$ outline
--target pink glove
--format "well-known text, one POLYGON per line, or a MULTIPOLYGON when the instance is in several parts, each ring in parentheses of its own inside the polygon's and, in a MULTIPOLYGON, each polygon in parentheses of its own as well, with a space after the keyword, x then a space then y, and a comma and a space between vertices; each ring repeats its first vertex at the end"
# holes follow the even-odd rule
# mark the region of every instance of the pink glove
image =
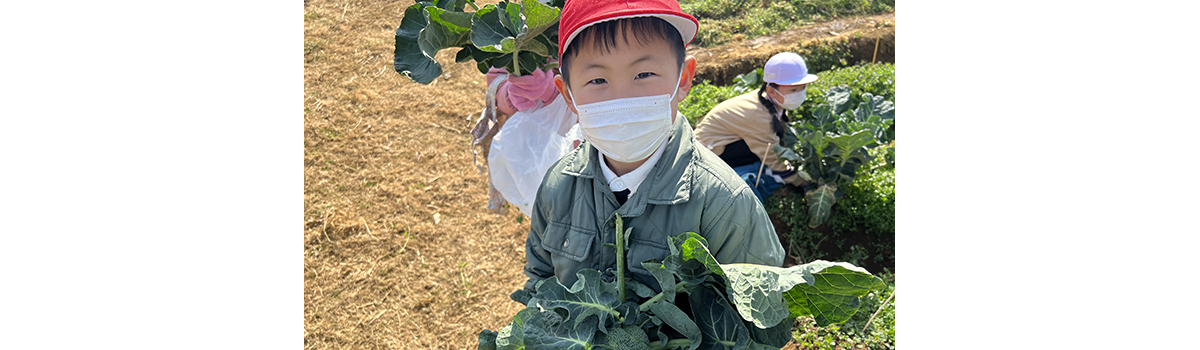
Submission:
POLYGON ((554 75, 552 72, 536 69, 531 74, 524 76, 510 76, 507 82, 511 83, 508 87, 508 98, 517 109, 521 111, 538 106, 537 100, 541 100, 543 105, 549 104, 556 97, 558 93, 554 85, 554 75))
MULTIPOLYGON (((502 113, 506 115, 514 115, 517 109, 510 100, 508 89, 510 84, 510 80, 506 80, 501 82, 496 94, 496 99, 497 109, 502 113)), ((487 86, 490 86, 493 80, 499 76, 508 74, 507 70, 503 68, 490 68, 487 74, 486 82, 487 86)))

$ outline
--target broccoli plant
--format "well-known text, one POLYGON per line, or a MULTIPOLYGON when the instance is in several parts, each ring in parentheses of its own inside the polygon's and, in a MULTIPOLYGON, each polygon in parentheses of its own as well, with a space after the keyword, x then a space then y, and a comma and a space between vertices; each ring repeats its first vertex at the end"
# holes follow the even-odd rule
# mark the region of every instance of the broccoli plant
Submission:
POLYGON ((801 177, 810 182, 804 197, 809 207, 809 227, 814 228, 820 225, 829 217, 832 206, 843 192, 838 186, 850 184, 872 158, 867 150, 891 142, 894 138, 894 103, 868 93, 862 94, 861 101, 853 100, 848 87, 840 86, 829 89, 825 95, 827 103, 815 106, 811 117, 796 121, 791 124, 783 146, 775 145, 772 150, 781 158, 797 166, 801 177))
POLYGON ((503 1, 480 8, 471 0, 436 0, 419 2, 408 7, 396 32, 396 44, 394 52, 394 69, 418 83, 427 84, 442 74, 442 67, 433 57, 443 49, 458 47, 463 48, 456 55, 456 62, 475 61, 481 73, 486 73, 491 68, 506 68, 511 74, 519 76, 529 74, 535 69, 548 69, 558 66, 549 59, 557 54, 557 36, 562 0, 548 1, 550 5, 537 0, 503 1), (476 12, 463 12, 469 4, 476 12))
POLYGON ((757 68, 757 69, 746 73, 737 75, 733 80, 735 88, 734 90, 739 94, 759 89, 763 83, 763 68, 757 68))
MULTIPOLYGON (((787 268, 750 264, 719 264, 708 250, 705 238, 689 231, 669 239, 671 254, 662 260, 651 259, 640 263, 657 281, 657 286, 646 285, 625 276, 623 259, 618 259, 616 276, 593 269, 583 269, 577 273, 578 279, 569 289, 553 277, 537 282, 534 292, 519 289, 510 296, 527 307, 516 314, 511 323, 497 332, 484 329, 479 335, 479 349, 610 349, 615 350, 702 349, 779 349, 791 340, 791 328, 798 316, 812 316, 819 325, 845 322, 859 310, 861 297, 886 285, 882 280, 851 264, 822 261, 787 268)), ((622 230, 622 221, 618 215, 615 247, 619 253, 626 249, 631 229, 622 230)))

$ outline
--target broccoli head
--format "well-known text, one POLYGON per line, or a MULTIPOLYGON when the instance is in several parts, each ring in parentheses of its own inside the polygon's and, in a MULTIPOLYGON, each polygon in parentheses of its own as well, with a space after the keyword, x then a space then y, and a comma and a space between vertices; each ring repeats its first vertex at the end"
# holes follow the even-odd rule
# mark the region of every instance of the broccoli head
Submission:
POLYGON ((607 349, 614 350, 649 350, 649 342, 647 334, 640 328, 636 326, 628 325, 620 328, 615 328, 610 331, 607 336, 607 349))

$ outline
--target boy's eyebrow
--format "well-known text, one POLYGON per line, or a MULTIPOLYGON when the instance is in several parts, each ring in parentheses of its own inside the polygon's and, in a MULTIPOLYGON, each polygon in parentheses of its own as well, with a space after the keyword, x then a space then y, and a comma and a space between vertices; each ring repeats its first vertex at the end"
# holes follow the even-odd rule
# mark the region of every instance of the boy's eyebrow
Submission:
POLYGON ((635 65, 644 61, 648 61, 653 60, 654 56, 651 54, 647 54, 631 63, 631 65, 635 65))
MULTIPOLYGON (((654 54, 647 54, 634 61, 630 64, 631 66, 646 61, 650 61, 655 59, 654 54)), ((584 70, 590 69, 597 68, 603 69, 608 67, 598 62, 594 62, 585 65, 584 70)))

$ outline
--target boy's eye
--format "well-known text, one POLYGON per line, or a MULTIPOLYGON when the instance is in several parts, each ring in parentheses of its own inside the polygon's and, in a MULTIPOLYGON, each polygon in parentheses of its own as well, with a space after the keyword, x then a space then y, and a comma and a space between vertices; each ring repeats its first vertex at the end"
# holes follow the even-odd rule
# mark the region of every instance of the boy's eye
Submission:
POLYGON ((588 84, 602 84, 606 83, 606 80, 602 78, 597 78, 589 81, 588 80, 588 84))
POLYGON ((638 74, 635 79, 640 79, 649 77, 654 75, 654 73, 648 72, 644 72, 638 74))

